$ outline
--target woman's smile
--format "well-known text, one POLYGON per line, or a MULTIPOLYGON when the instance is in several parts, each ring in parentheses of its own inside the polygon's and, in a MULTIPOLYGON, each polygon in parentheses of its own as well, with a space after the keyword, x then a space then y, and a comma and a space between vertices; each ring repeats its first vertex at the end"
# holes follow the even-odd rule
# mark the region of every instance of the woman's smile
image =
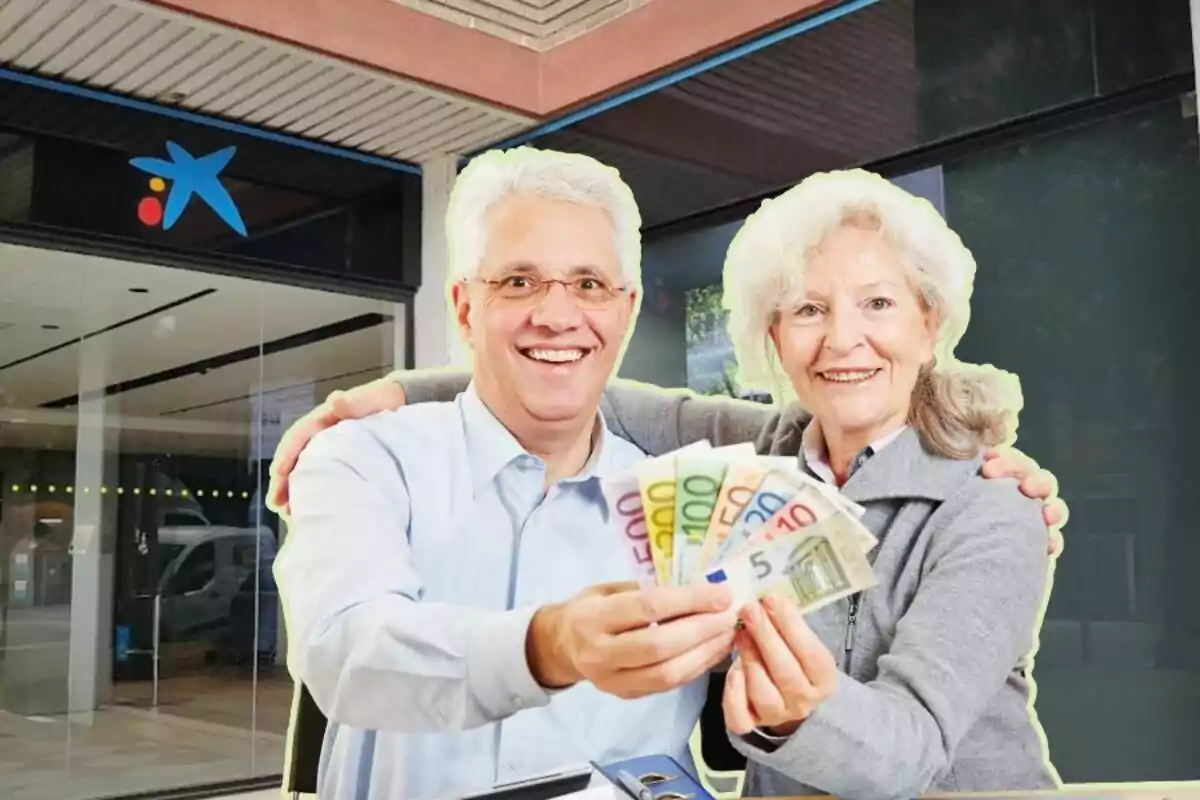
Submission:
POLYGON ((882 368, 868 368, 864 369, 829 369, 815 372, 818 378, 829 383, 849 385, 863 384, 873 378, 881 372, 882 368))

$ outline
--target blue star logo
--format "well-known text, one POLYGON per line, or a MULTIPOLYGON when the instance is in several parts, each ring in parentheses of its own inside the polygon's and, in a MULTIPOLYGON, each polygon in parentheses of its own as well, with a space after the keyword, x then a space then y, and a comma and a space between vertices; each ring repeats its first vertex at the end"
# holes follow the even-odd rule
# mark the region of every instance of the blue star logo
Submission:
POLYGON ((163 230, 169 230, 178 220, 194 195, 198 196, 231 228, 243 236, 248 235, 243 220, 228 191, 218 177, 234 156, 237 147, 230 146, 196 159, 176 142, 168 141, 165 146, 172 160, 147 157, 132 158, 129 164, 142 171, 171 182, 162 219, 163 230))

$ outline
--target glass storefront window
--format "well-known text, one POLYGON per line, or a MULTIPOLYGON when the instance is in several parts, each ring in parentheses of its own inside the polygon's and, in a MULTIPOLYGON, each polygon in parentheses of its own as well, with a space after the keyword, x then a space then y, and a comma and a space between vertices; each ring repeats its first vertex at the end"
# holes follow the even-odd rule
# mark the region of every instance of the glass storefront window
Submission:
POLYGON ((285 663, 286 639, 272 575, 273 558, 287 535, 286 525, 264 505, 269 463, 283 430, 333 390, 360 384, 405 363, 406 304, 32 247, 0 243, 0 534, 0 795, 9 800, 79 800, 279 775, 283 767, 293 688, 285 663))

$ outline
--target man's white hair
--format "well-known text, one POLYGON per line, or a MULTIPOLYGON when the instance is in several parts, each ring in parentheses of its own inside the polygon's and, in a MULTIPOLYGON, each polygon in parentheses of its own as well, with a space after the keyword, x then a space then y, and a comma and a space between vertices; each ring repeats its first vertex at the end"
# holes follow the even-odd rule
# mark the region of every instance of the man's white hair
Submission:
POLYGON ((472 159, 457 177, 449 202, 447 217, 448 272, 451 281, 476 278, 486 249, 488 232, 485 218, 488 211, 497 202, 515 194, 530 194, 599 208, 607 213, 614 228, 614 246, 620 265, 622 281, 640 294, 641 216, 632 192, 615 169, 587 156, 522 146, 513 149, 488 151, 472 159))
POLYGON ((815 174, 776 198, 766 200, 738 232, 727 253, 724 269, 724 306, 729 312, 729 330, 738 364, 740 385, 771 392, 778 403, 796 401, 795 393, 768 333, 781 312, 794 306, 801 293, 807 261, 826 236, 845 224, 876 228, 897 253, 908 270, 924 307, 939 317, 934 367, 923 369, 914 396, 914 424, 942 455, 966 456, 977 443, 996 444, 1015 433, 1015 419, 1009 419, 1022 404, 1016 377, 995 369, 955 363, 952 352, 967 328, 976 266, 973 256, 931 203, 868 171, 856 169, 815 174))

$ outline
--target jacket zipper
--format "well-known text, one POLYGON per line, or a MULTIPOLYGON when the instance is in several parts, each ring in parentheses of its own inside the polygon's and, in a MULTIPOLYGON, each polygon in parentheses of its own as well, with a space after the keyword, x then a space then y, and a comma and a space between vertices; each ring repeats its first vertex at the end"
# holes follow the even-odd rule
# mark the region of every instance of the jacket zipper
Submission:
POLYGON ((856 593, 850 597, 848 616, 844 646, 844 671, 849 676, 855 639, 856 625, 861 593, 856 593))

